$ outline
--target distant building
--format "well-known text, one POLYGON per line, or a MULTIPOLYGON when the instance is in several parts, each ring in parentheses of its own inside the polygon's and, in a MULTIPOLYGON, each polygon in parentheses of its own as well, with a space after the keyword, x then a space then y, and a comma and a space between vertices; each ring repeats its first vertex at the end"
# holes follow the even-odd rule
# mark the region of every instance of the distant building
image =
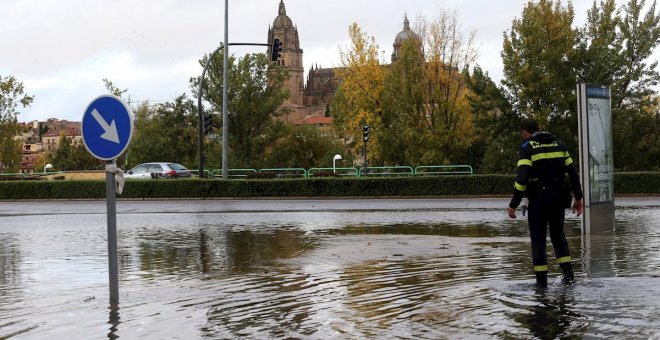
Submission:
POLYGON ((81 122, 73 122, 64 120, 50 119, 45 123, 48 128, 47 132, 43 135, 42 140, 44 151, 49 153, 53 152, 57 149, 60 137, 62 134, 74 143, 77 142, 82 141, 81 128, 81 122))
POLYGON ((38 164, 43 162, 47 154, 55 152, 57 149, 61 135, 70 139, 73 143, 82 142, 81 127, 81 123, 51 118, 44 122, 35 121, 28 123, 18 123, 21 128, 21 133, 14 138, 22 142, 22 150, 20 170, 23 173, 41 172, 44 164, 38 164))
MULTIPOLYGON (((282 44, 281 58, 278 60, 278 64, 288 69, 291 77, 285 82, 284 86, 290 92, 290 98, 281 106, 290 112, 280 119, 291 124, 309 124, 318 125, 320 121, 324 121, 323 125, 332 125, 332 117, 328 117, 329 105, 338 87, 335 75, 335 68, 322 68, 314 64, 309 70, 306 81, 304 83, 303 50, 300 45, 298 30, 291 19, 286 13, 284 1, 280 0, 278 14, 268 31, 267 42, 272 42, 275 37, 279 38, 282 44)), ((421 43, 419 36, 410 29, 409 22, 406 14, 404 21, 404 29, 395 37, 394 46, 394 51, 392 55, 392 63, 398 59, 400 49, 404 41, 411 39, 415 39, 421 43)), ((268 56, 271 51, 269 47, 268 56)))

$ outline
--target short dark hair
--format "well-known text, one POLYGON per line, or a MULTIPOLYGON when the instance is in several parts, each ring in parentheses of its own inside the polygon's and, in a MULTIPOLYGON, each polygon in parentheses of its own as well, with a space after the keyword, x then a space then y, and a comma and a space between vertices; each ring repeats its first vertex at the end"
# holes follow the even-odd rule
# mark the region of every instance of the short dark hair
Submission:
POLYGON ((531 133, 534 133, 539 131, 539 127, 537 123, 534 119, 528 118, 526 118, 521 121, 520 127, 521 129, 531 133))

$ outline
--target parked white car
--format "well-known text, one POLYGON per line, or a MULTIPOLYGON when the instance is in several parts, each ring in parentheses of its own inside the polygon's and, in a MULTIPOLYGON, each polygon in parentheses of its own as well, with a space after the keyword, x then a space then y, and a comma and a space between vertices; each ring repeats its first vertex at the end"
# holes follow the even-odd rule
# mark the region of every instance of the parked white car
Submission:
POLYGON ((130 179, 148 179, 171 178, 191 178, 191 172, 181 164, 165 162, 153 162, 151 163, 144 163, 139 165, 128 171, 124 174, 124 177, 130 179))

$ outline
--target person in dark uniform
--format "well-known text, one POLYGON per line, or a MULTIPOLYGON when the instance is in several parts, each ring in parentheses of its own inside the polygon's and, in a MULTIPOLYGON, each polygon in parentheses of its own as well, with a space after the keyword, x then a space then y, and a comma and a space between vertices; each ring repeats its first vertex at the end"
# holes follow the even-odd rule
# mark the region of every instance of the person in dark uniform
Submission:
POLYGON ((539 130, 537 122, 532 119, 524 119, 521 123, 522 136, 525 140, 521 146, 518 157, 517 170, 513 196, 506 211, 511 219, 516 219, 515 211, 525 195, 528 199, 528 222, 532 248, 532 260, 536 277, 536 283, 538 287, 543 288, 547 287, 547 279, 548 267, 546 256, 546 237, 549 225, 550 238, 553 245, 557 261, 563 272, 562 283, 567 284, 574 282, 574 276, 568 244, 563 230, 564 224, 564 210, 571 207, 571 188, 574 198, 571 210, 579 216, 583 213, 583 195, 578 175, 566 146, 550 133, 539 130))

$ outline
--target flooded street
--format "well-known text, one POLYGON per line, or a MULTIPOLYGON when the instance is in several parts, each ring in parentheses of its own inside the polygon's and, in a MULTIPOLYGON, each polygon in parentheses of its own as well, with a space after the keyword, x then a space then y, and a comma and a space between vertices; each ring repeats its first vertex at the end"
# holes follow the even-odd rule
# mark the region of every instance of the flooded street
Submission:
MULTIPOLYGON (((567 216, 566 229, 578 283, 567 287, 560 284, 559 268, 551 261, 548 291, 535 291, 526 220, 508 220, 505 209, 508 200, 371 200, 251 201, 208 201, 118 202, 119 309, 109 309, 105 202, 0 202, 0 339, 179 339, 288 338, 309 339, 416 338, 430 339, 461 338, 660 338, 660 199, 634 199, 617 201, 615 232, 582 238, 579 219, 567 216)), ((548 259, 555 259, 549 244, 548 259)))

